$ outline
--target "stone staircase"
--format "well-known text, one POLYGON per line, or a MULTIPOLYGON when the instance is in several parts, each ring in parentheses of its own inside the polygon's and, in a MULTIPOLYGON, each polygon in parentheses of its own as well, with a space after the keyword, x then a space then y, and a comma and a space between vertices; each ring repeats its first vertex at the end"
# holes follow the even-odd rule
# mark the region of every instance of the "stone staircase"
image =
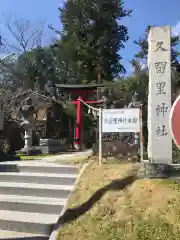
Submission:
POLYGON ((0 163, 0 239, 23 239, 29 240, 31 239, 48 240, 53 228, 66 204, 69 194, 73 190, 79 169, 78 167, 67 165, 62 165, 40 161, 22 161, 17 162, 8 162, 0 163))

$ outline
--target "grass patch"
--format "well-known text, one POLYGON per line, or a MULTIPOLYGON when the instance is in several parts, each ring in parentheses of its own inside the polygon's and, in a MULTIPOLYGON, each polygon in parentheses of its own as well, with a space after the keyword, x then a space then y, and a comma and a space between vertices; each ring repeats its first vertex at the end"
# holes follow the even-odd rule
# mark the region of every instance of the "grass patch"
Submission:
POLYGON ((48 154, 43 154, 45 155, 41 154, 42 155, 29 156, 17 154, 18 158, 19 156, 21 160, 35 160, 39 158, 41 158, 54 156, 56 155, 48 154))
POLYGON ((168 180, 137 180, 133 181, 131 177, 126 177, 133 175, 137 164, 125 163, 119 164, 115 163, 98 166, 95 161, 91 161, 91 163, 82 176, 76 190, 72 195, 68 205, 68 209, 62 219, 64 223, 60 229, 57 240, 107 240, 175 240, 179 239, 180 233, 180 188, 171 185, 168 180), (133 183, 126 186, 130 178, 133 183))
POLYGON ((67 159, 58 159, 59 156, 61 156, 57 154, 51 155, 53 154, 48 154, 44 155, 39 155, 33 156, 17 155, 18 156, 19 156, 21 160, 25 161, 25 160, 29 161, 27 160, 35 160, 40 158, 53 157, 51 156, 55 157, 57 155, 57 159, 54 159, 53 162, 61 164, 69 164, 82 165, 88 161, 89 159, 89 157, 87 156, 74 156, 72 157, 71 155, 67 156, 67 159))
POLYGON ((58 163, 63 164, 61 163, 65 164, 63 163, 68 164, 70 164, 81 165, 85 163, 89 160, 89 157, 85 156, 76 156, 74 157, 70 157, 66 160, 62 159, 64 160, 59 159, 58 161, 58 159, 54 162, 58 163))

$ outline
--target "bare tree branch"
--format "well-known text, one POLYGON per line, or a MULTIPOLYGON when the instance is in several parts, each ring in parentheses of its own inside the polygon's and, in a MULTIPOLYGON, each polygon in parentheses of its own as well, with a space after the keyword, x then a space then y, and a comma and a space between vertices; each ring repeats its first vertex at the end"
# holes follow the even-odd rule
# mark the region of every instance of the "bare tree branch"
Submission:
POLYGON ((44 23, 38 24, 38 26, 33 26, 33 24, 28 20, 20 19, 16 19, 10 18, 6 16, 3 16, 4 20, 4 25, 13 38, 13 42, 10 42, 10 38, 5 36, 2 36, 2 42, 5 49, 11 52, 14 51, 19 53, 22 54, 35 48, 43 46, 42 45, 42 41, 44 30, 44 23))
POLYGON ((56 29, 51 25, 53 24, 49 25, 48 24, 49 29, 50 29, 60 36, 61 34, 62 36, 62 31, 60 31, 56 29))

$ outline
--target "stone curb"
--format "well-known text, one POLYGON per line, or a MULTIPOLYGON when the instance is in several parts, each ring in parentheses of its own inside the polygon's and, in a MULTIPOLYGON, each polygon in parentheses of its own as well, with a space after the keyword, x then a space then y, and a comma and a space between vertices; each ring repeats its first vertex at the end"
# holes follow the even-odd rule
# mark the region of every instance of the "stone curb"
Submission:
POLYGON ((179 164, 175 165, 177 164, 168 165, 170 164, 162 164, 146 162, 144 160, 144 162, 140 164, 138 171, 138 178, 158 179, 173 178, 179 178, 180 176, 180 166, 179 164))
POLYGON ((87 151, 83 152, 79 152, 70 154, 57 155, 49 157, 39 158, 36 159, 38 160, 42 160, 46 162, 53 162, 57 160, 62 160, 66 161, 67 159, 70 160, 75 157, 80 157, 82 156, 87 157, 92 156, 92 152, 90 150, 89 152, 87 151))

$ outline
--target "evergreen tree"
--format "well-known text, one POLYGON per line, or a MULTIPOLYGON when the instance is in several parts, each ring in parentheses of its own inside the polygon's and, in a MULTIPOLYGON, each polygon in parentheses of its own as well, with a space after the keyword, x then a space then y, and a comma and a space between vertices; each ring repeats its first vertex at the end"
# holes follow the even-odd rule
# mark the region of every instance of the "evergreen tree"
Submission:
POLYGON ((56 83, 63 82, 64 77, 63 74, 64 68, 63 64, 60 59, 56 57, 54 53, 50 47, 45 47, 47 48, 37 48, 23 54, 19 56, 19 57, 14 65, 14 73, 16 78, 15 84, 17 88, 23 86, 24 89, 32 89, 36 87, 43 91, 44 90, 44 86, 48 83, 49 79, 52 83, 56 83))
MULTIPOLYGON (((179 91, 180 83, 180 68, 179 57, 179 53, 177 49, 178 44, 179 46, 180 41, 180 37, 178 36, 173 36, 172 34, 171 39, 171 64, 172 86, 172 92, 174 93, 179 91)), ((149 25, 148 25, 145 31, 145 33, 143 37, 141 37, 136 41, 134 41, 135 44, 139 46, 140 50, 139 51, 135 56, 136 61, 139 60, 139 61, 143 61, 146 63, 147 63, 148 51, 148 36, 150 29, 153 26, 149 25)))
MULTIPOLYGON (((136 41, 134 41, 135 44, 139 46, 140 50, 139 51, 135 56, 135 58, 139 58, 138 59, 147 61, 148 53, 148 37, 150 29, 153 26, 149 25, 148 25, 145 31, 145 33, 143 37, 141 37, 136 41)), ((180 37, 178 36, 171 36, 171 57, 172 67, 179 67, 179 63, 178 59, 179 53, 176 48, 177 46, 180 42, 180 37)))
POLYGON ((65 51, 64 54, 68 56, 71 62, 70 64, 74 67, 81 81, 85 79, 89 82, 96 81, 98 75, 100 81, 100 74, 103 79, 111 81, 120 74, 126 72, 123 66, 120 62, 121 58, 119 51, 124 48, 124 44, 128 39, 128 31, 126 26, 121 23, 122 18, 130 15, 131 10, 125 10, 123 1, 121 0, 81 0, 67 0, 62 8, 59 9, 61 21, 63 25, 62 38, 60 44, 60 51, 65 51))

